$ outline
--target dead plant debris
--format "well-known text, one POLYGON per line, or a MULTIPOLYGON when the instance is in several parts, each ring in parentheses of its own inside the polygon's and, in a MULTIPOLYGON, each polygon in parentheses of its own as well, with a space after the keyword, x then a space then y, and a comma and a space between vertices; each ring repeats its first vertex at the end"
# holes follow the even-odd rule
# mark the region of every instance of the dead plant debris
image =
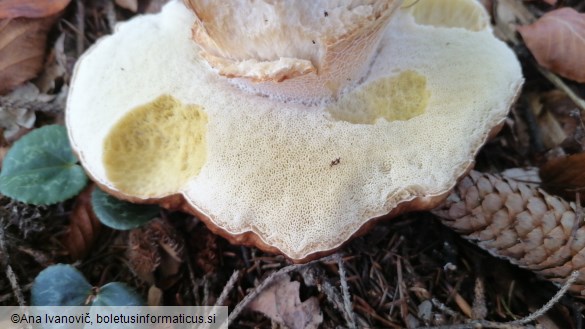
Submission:
MULTIPOLYGON (((558 287, 481 250, 444 226, 430 213, 409 214, 378 226, 374 231, 349 243, 339 258, 328 258, 302 266, 290 265, 283 257, 264 253, 252 248, 234 246, 212 233, 201 223, 186 214, 163 212, 162 217, 148 226, 128 232, 99 229, 82 194, 75 200, 48 207, 31 207, 0 196, 0 212, 5 260, 0 277, 0 305, 14 305, 25 302, 34 277, 49 264, 77 260, 76 264, 92 284, 99 285, 111 281, 122 281, 133 287, 153 305, 226 305, 233 315, 230 328, 270 328, 279 324, 290 328, 313 326, 323 328, 405 328, 428 327, 451 328, 483 327, 506 328, 581 328, 584 302, 570 294, 560 299, 558 287), (549 301, 554 301, 539 318, 533 316, 549 301)), ((478 154, 476 169, 495 173, 518 167, 541 167, 542 187, 559 186, 568 194, 557 193, 568 198, 580 188, 581 161, 585 150, 585 130, 583 121, 585 85, 557 77, 555 73, 581 82, 585 68, 579 38, 582 34, 581 22, 572 23, 574 17, 582 17, 585 7, 581 1, 550 1, 484 0, 499 36, 514 47, 525 70, 526 84, 501 133, 478 154), (569 18, 550 20, 551 16, 571 11, 569 18), (568 58, 547 64, 552 55, 568 58)), ((29 7, 40 1, 3 1, 0 5, 0 95, 0 157, 24 131, 48 123, 63 122, 62 111, 74 62, 82 52, 121 22, 139 13, 156 12, 166 0, 98 0, 76 1, 47 1, 56 7, 29 7)))

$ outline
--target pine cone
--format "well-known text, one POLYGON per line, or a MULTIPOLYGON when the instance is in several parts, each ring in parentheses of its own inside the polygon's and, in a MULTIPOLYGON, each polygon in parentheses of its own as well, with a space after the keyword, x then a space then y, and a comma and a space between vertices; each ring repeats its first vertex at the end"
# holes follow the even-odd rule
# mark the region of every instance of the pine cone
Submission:
POLYGON ((557 283, 564 283, 574 270, 579 271, 579 276, 571 291, 585 296, 585 228, 582 209, 558 197, 550 195, 537 187, 500 176, 473 171, 459 183, 443 205, 433 210, 434 214, 442 218, 442 222, 493 255, 507 260, 523 268, 530 269, 545 278, 557 283))

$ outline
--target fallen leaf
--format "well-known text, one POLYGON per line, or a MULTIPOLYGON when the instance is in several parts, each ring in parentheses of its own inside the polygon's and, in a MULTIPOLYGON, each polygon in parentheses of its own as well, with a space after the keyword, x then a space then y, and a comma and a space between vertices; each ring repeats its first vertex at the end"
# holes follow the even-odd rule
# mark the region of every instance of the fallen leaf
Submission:
POLYGON ((47 35, 58 16, 50 16, 43 18, 35 19, 21 18, 0 20, 0 95, 5 93, 13 89, 17 86, 35 77, 41 70, 43 66, 47 35))
POLYGON ((160 306, 162 305, 163 297, 163 291, 159 288, 153 285, 149 287, 147 298, 147 305, 150 306, 160 306))
POLYGON ((540 93, 543 103, 543 107, 552 113, 558 122, 567 137, 562 142, 560 145, 568 154, 575 154, 585 151, 585 125, 581 113, 570 98, 562 91, 556 89, 545 93, 540 93))
POLYGON ((132 12, 136 13, 138 9, 138 0, 115 0, 116 5, 117 5, 132 12))
POLYGON ((163 6, 171 0, 149 0, 145 10, 145 13, 156 13, 160 12, 163 6))
POLYGON ((294 281, 290 281, 290 277, 286 274, 283 278, 261 292, 247 307, 252 310, 263 313, 271 319, 291 329, 312 328, 318 328, 323 319, 318 299, 315 296, 301 302, 299 295, 300 282, 294 281))
POLYGON ((0 98, 0 128, 4 128, 3 134, 5 139, 11 139, 18 133, 21 128, 32 128, 36 119, 35 111, 26 105, 31 102, 36 101, 39 96, 39 90, 32 84, 28 83, 16 89, 9 94, 0 98))
POLYGON ((585 15, 578 12, 571 8, 566 7, 548 12, 531 25, 518 26, 518 30, 530 50, 540 65, 562 76, 582 83, 585 82, 585 42, 585 15))
POLYGON ((68 60, 67 56, 65 53, 65 40, 66 34, 62 33, 55 42, 52 49, 49 52, 45 63, 45 67, 43 71, 35 81, 35 83, 41 93, 55 93, 58 84, 57 81, 66 82, 64 81, 69 81, 70 75, 68 60))
POLYGON ((575 200, 576 191, 581 191, 581 200, 585 200, 585 152, 561 158, 557 158, 550 160, 540 168, 540 176, 542 180, 542 186, 547 192, 561 196, 569 200, 575 200))
POLYGON ((552 6, 556 4, 557 2, 557 0, 526 0, 524 1, 537 2, 543 2, 552 6))
POLYGON ((9 148, 5 146, 1 146, 3 147, 0 147, 0 170, 2 167, 2 163, 5 156, 9 149, 9 148))
POLYGON ((494 4, 492 11, 493 20, 495 24, 494 29, 494 34, 499 38, 503 40, 515 44, 519 43, 516 31, 518 23, 527 24, 532 21, 532 13, 526 8, 522 2, 515 0, 496 0, 494 4))
POLYGON ((91 204, 91 192, 94 185, 90 185, 79 194, 74 204, 69 218, 70 222, 68 231, 64 236, 62 241, 72 258, 76 260, 84 258, 91 250, 101 231, 101 224, 94 213, 91 204))
POLYGON ((71 0, 45 0, 41 1, 35 0, 2 0, 0 3, 0 19, 7 18, 27 17, 28 18, 39 18, 53 15, 63 10, 68 5, 71 0))

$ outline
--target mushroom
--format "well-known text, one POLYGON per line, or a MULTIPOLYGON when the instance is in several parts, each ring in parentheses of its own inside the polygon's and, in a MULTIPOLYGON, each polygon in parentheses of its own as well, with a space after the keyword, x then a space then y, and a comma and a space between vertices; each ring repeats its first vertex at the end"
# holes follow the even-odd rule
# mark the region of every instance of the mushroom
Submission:
POLYGON ((281 253, 298 263, 331 253, 353 237, 363 234, 382 218, 390 218, 407 211, 427 210, 439 205, 460 178, 472 168, 477 150, 500 128, 523 82, 520 66, 513 52, 493 35, 485 9, 475 0, 409 1, 366 0, 264 1, 234 0, 227 4, 204 0, 174 1, 167 4, 159 14, 141 16, 119 25, 113 35, 102 38, 77 62, 67 104, 66 121, 72 146, 91 178, 108 192, 120 198, 138 203, 157 203, 171 209, 181 209, 199 217, 214 232, 237 244, 252 245, 267 251, 281 253))

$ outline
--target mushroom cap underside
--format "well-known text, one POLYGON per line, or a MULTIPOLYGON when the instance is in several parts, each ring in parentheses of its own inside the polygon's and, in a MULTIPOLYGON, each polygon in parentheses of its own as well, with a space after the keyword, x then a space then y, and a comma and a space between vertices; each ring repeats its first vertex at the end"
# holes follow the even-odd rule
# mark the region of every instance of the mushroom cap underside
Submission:
MULTIPOLYGON (((415 13, 412 6, 397 10, 384 32, 364 78, 336 98, 309 105, 291 100, 285 101, 252 93, 218 74, 200 55, 200 48, 191 39, 191 29, 196 17, 181 3, 173 0, 160 14, 143 16, 119 25, 115 33, 102 39, 82 57, 76 67, 67 106, 66 121, 72 145, 90 176, 103 188, 119 197, 136 202, 175 204, 202 217, 213 230, 236 242, 256 245, 266 250, 280 252, 294 260, 304 260, 332 251, 373 223, 372 219, 414 209, 421 210, 433 207, 472 165, 475 154, 488 137, 503 121, 523 81, 519 64, 512 51, 493 36, 487 23, 444 24, 415 13)), ((442 3, 462 3, 479 12, 477 19, 488 19, 480 5, 470 0, 451 0, 442 3)))

